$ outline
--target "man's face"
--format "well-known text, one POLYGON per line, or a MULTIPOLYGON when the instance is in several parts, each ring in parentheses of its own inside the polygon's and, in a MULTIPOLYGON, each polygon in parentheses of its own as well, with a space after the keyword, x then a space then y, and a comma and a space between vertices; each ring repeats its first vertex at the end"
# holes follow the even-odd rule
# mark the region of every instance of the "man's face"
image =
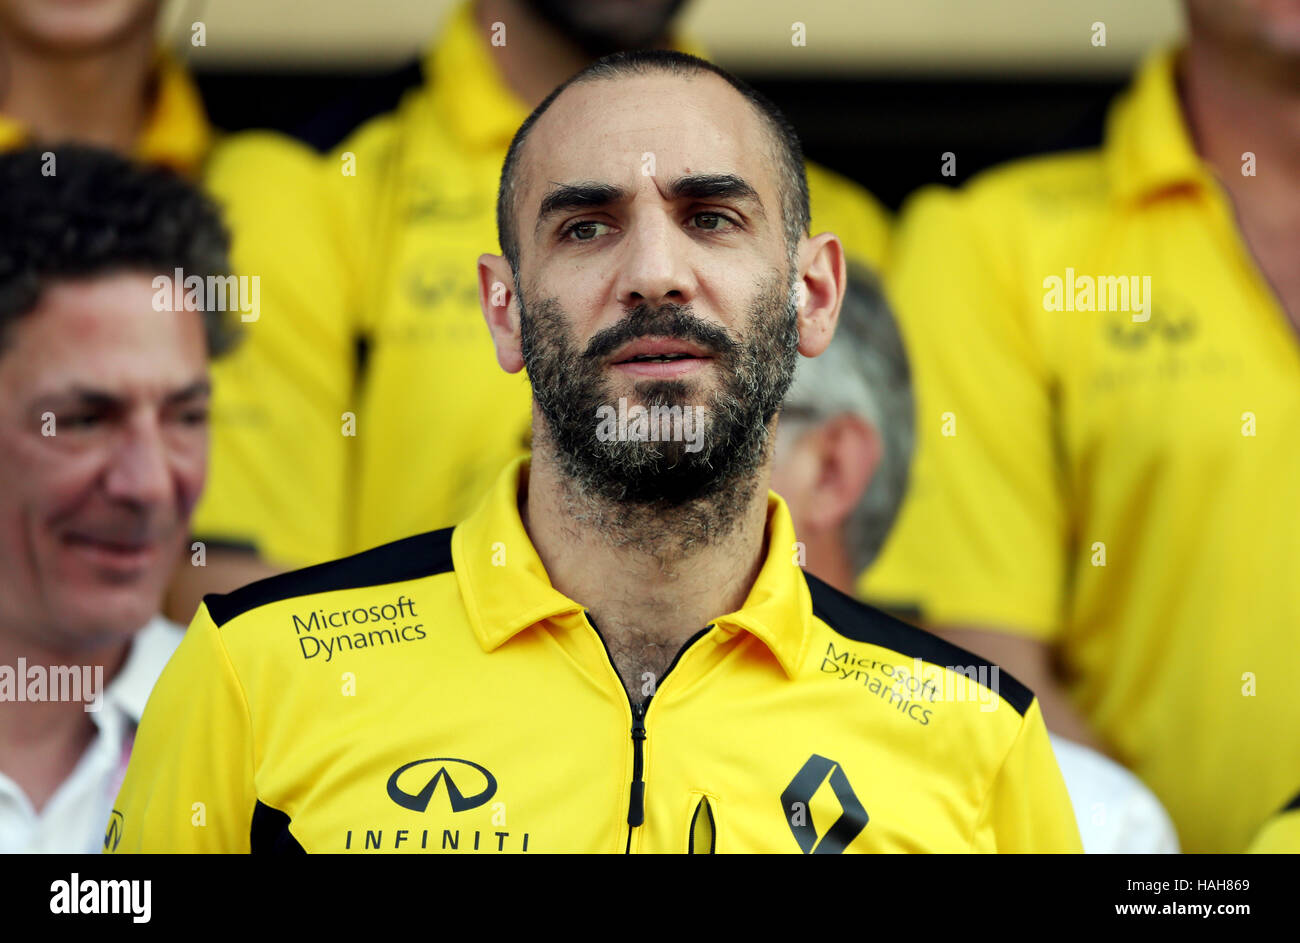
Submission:
POLYGON ((152 24, 159 8, 159 0, 0 0, 0 32, 7 32, 19 38, 27 45, 54 53, 77 53, 93 51, 112 45, 133 32, 152 24))
POLYGON ((51 284, 35 309, 9 326, 0 358, 0 569, 0 629, 35 643, 67 649, 90 648, 122 641, 154 616, 187 534, 188 518, 205 481, 207 388, 206 345, 201 318, 192 311, 154 311, 150 276, 126 273, 51 284))
POLYGON ((793 278, 782 228, 781 203, 766 130, 749 104, 716 76, 652 76, 572 87, 539 120, 525 148, 516 223, 521 249, 518 293, 524 360, 539 410, 568 473, 592 491, 613 500, 678 503, 712 494, 737 477, 753 474, 765 457, 769 425, 791 381, 799 346, 793 278), (658 442, 638 438, 631 423, 611 437, 610 416, 633 416, 638 405, 658 420, 658 442))
POLYGON ((616 51, 648 47, 664 39, 671 21, 685 0, 559 0, 527 0, 528 4, 541 18, 561 31, 594 59, 616 51))
MULTIPOLYGON (((1224 45, 1238 50, 1244 55, 1266 60, 1276 66, 1284 66, 1291 70, 1300 71, 1300 0, 1186 0, 1189 20, 1195 29, 1224 45)), ((1294 81, 1300 82, 1300 75, 1293 74, 1294 81)))

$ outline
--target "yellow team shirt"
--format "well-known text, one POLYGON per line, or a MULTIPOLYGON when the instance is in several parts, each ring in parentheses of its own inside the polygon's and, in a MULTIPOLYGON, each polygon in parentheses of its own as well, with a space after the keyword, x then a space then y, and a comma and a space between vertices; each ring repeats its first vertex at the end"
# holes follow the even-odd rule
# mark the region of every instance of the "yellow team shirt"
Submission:
POLYGON ((1033 693, 969 653, 858 603, 805 574, 790 558, 795 535, 783 500, 769 493, 766 558, 742 608, 714 620, 687 642, 643 705, 632 705, 597 628, 581 605, 554 589, 519 517, 527 461, 507 466, 477 512, 458 527, 413 537, 207 598, 148 701, 104 843, 107 852, 408 853, 589 852, 1077 852, 1082 849, 1074 815, 1033 693))
POLYGON ((1057 644, 1071 699, 1119 758, 1151 786, 1171 813, 1188 852, 1239 852, 1300 779, 1300 690, 1288 675, 1300 654, 1300 341, 1237 231, 1229 199, 1188 138, 1175 86, 1175 53, 1152 56, 1110 114, 1103 148, 1026 160, 988 172, 959 192, 931 188, 913 197, 897 232, 890 290, 913 362, 918 404, 917 452, 910 492, 881 563, 860 584, 870 599, 918 604, 928 625, 991 626, 1057 644))
MULTIPOLYGON (((197 177, 213 143, 214 133, 207 119, 202 100, 197 88, 185 68, 165 53, 159 53, 156 61, 152 104, 131 156, 144 163, 165 166, 189 177, 197 177)), ((0 151, 14 150, 32 143, 27 129, 14 119, 0 114, 0 151)))
MULTIPOLYGON (((193 527, 199 537, 255 545, 268 559, 298 565, 332 558, 427 529, 454 525, 473 507, 504 463, 527 448, 531 393, 525 376, 502 372, 478 306, 477 255, 498 248, 494 208, 505 150, 529 110, 506 86, 467 4, 456 12, 424 63, 425 82, 407 92, 396 109, 367 122, 328 157, 277 134, 236 135, 216 151, 208 178, 209 189, 224 202, 235 237, 233 253, 239 271, 260 276, 260 314, 244 326, 242 346, 215 366, 210 478, 193 527)), ((885 259, 887 228, 885 211, 865 191, 825 170, 809 167, 814 223, 837 233, 859 260, 878 265, 885 259)))
POLYGON ((1271 854, 1300 854, 1300 793, 1288 803, 1288 805, 1266 823, 1252 842, 1248 850, 1250 853, 1271 854))

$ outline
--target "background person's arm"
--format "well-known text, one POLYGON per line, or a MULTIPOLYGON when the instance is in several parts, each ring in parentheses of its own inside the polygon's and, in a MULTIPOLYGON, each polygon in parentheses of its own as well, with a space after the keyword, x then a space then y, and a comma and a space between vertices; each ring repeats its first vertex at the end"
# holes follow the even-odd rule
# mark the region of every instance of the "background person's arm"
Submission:
POLYGON ((1080 712, 1073 706, 1057 676, 1052 647, 1049 643, 1006 631, 977 627, 930 629, 934 633, 1000 666, 1033 691, 1038 700, 1047 728, 1054 733, 1104 754, 1108 752, 1080 712))

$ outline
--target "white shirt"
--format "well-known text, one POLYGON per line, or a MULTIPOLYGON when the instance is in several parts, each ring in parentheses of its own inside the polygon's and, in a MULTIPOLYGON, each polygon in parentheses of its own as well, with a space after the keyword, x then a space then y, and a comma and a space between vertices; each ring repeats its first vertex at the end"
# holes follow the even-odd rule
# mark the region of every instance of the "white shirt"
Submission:
POLYGON ((152 688, 183 636, 183 629, 159 615, 136 634, 123 667, 105 689, 100 710, 88 712, 98 731, 85 751, 72 773, 58 788, 39 814, 23 790, 0 771, 0 853, 100 853, 106 828, 125 771, 136 729, 152 688))
POLYGON ((1095 751, 1056 735, 1050 735, 1051 743, 1073 805, 1085 853, 1179 853, 1179 843, 1173 823, 1160 801, 1142 781, 1129 770, 1095 751))

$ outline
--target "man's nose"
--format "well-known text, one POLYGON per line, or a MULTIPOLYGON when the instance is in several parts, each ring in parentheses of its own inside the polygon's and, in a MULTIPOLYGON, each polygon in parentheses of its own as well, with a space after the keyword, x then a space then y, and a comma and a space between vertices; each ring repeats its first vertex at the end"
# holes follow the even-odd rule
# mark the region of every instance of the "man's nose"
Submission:
POLYGON ((106 476, 106 491, 114 499, 139 505, 164 503, 171 500, 173 490, 171 465, 163 432, 157 419, 135 419, 125 426, 112 454, 106 476))
POLYGON ((621 267, 618 294, 620 303, 629 308, 645 303, 655 307, 669 303, 682 305, 690 303, 695 298, 696 284, 688 260, 689 240, 669 215, 654 213, 637 218, 624 242, 625 256, 621 267))

